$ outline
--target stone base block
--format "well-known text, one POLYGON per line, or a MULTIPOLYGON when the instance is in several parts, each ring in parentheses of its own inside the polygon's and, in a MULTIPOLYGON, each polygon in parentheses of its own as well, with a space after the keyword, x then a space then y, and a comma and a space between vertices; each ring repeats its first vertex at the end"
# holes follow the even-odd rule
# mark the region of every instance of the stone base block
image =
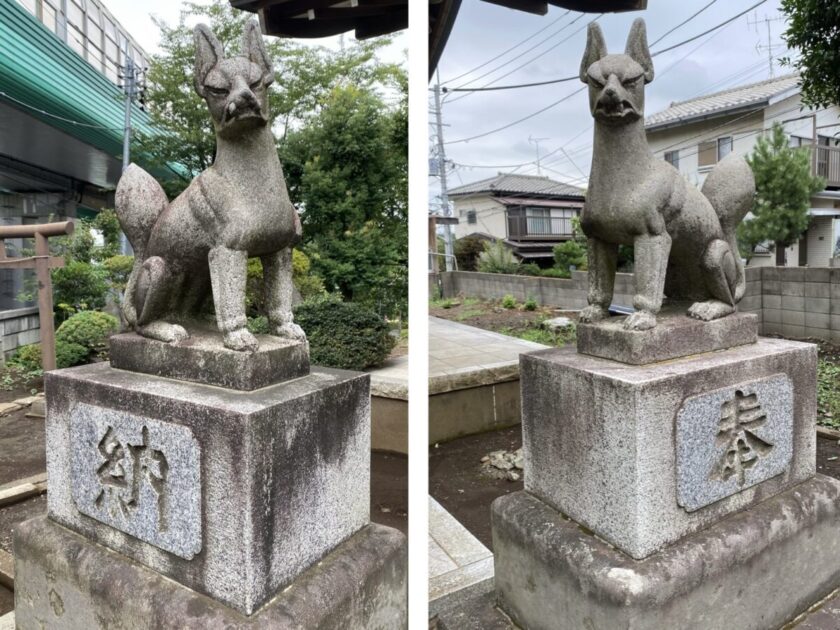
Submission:
POLYGON ((110 363, 114 368, 245 391, 249 391, 308 375, 310 368, 308 343, 266 335, 259 335, 260 348, 254 353, 234 351, 224 347, 221 334, 216 331, 191 330, 191 337, 178 343, 167 343, 139 336, 135 333, 127 333, 111 336, 110 341, 110 363))
POLYGON ((377 525, 369 525, 347 540, 249 617, 166 578, 140 564, 89 541, 43 516, 21 524, 16 531, 14 552, 16 560, 15 611, 17 626, 20 630, 108 630, 116 628, 130 628, 134 630, 202 630, 220 628, 231 630, 270 628, 281 630, 394 630, 406 627, 406 538, 397 530, 377 525))
POLYGON ((626 317, 615 317, 593 324, 580 324, 577 329, 577 348, 580 353, 604 358, 635 365, 646 364, 748 344, 756 342, 758 334, 758 316, 753 313, 737 313, 709 322, 700 321, 685 315, 689 304, 674 304, 665 306, 658 316, 656 327, 643 331, 626 330, 622 327, 626 317))
POLYGON ((840 481, 819 475, 764 502, 732 516, 641 561, 631 559, 531 495, 521 492, 498 498, 492 508, 496 592, 499 606, 521 627, 528 630, 584 629, 591 630, 661 630, 665 628, 696 630, 731 628, 741 630, 775 630, 840 585, 840 481))
POLYGON ((113 369, 106 362, 51 372, 46 375, 47 411, 46 427, 49 516, 56 522, 248 615, 275 593, 370 521, 370 411, 369 374, 317 368, 308 376, 247 393, 113 369))
POLYGON ((807 479, 815 474, 816 345, 762 337, 758 342, 727 350, 644 366, 633 366, 576 353, 573 349, 553 349, 521 356, 523 444, 525 459, 525 489, 633 557, 642 558, 687 535, 807 479))

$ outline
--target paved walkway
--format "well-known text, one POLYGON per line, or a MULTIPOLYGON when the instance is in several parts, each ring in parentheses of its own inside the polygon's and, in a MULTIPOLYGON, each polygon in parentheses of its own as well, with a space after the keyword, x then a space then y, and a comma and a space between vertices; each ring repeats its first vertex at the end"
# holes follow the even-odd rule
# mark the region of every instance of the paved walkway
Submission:
POLYGON ((519 354, 547 348, 546 346, 439 318, 429 317, 429 395, 518 379, 519 375, 519 354))
POLYGON ((444 608, 450 607, 472 596, 492 590, 493 578, 493 553, 481 543, 433 498, 429 496, 429 597, 430 615, 444 608))
POLYGON ((371 375, 371 396, 408 400, 408 355, 389 358, 382 366, 368 371, 371 375))

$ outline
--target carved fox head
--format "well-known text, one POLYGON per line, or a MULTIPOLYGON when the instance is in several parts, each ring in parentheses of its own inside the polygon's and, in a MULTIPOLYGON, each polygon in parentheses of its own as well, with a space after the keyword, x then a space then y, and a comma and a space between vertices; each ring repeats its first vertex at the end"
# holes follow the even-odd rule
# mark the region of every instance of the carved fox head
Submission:
POLYGON ((644 85, 654 79, 654 72, 652 60, 649 52, 644 21, 639 18, 634 21, 629 34, 624 54, 608 54, 603 34, 598 24, 593 22, 589 24, 586 49, 580 68, 580 79, 589 86, 590 109, 593 116, 597 121, 611 125, 622 125, 642 118, 644 114, 644 85))
POLYGON ((194 82, 197 93, 206 100, 217 132, 221 135, 234 135, 239 131, 251 127, 264 126, 269 120, 267 89, 274 77, 272 66, 264 47, 258 22, 252 21, 245 25, 241 55, 226 59, 221 45, 207 26, 200 24, 195 27, 194 34, 196 53, 194 82))

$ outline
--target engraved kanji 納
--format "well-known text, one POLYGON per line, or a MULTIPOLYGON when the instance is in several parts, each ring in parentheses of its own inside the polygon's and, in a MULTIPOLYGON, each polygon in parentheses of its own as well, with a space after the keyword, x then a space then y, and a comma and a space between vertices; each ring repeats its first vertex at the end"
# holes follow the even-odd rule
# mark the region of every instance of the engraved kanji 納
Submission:
POLYGON ((717 447, 726 446, 724 451, 712 473, 710 478, 725 481, 736 475, 739 486, 745 485, 745 472, 755 465, 759 457, 766 456, 774 446, 757 435, 754 431, 766 423, 767 419, 755 394, 746 395, 738 389, 732 399, 721 404, 721 414, 716 441, 717 447))
POLYGON ((141 485, 145 480, 154 492, 157 504, 158 526, 161 531, 166 530, 165 511, 165 486, 168 474, 168 463, 163 453, 148 446, 148 429, 144 426, 141 432, 141 444, 132 444, 120 438, 110 425, 96 447, 104 460, 96 470, 102 489, 95 500, 97 507, 106 505, 113 518, 120 514, 125 518, 131 520, 141 498, 141 485))

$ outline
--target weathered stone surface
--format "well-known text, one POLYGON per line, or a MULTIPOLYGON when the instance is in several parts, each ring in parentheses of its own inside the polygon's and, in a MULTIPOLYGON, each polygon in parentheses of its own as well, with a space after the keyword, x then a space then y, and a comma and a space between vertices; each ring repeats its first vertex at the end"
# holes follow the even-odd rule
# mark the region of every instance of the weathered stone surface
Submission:
POLYGON ((789 465, 792 456, 794 413, 792 384, 784 373, 764 379, 754 380, 688 398, 678 412, 676 424, 677 468, 677 502, 688 511, 694 511, 784 472, 789 465))
POLYGON ((257 337, 260 343, 259 350, 247 353, 231 350, 225 347, 220 333, 197 329, 193 331, 190 337, 177 343, 168 343, 144 337, 134 333, 119 334, 110 338, 110 362, 114 368, 240 390, 253 390, 307 375, 310 370, 308 342, 291 340, 266 335, 257 337))
POLYGON ((495 581, 499 605, 522 627, 531 630, 555 630, 559 627, 593 630, 639 630, 736 628, 740 630, 774 630, 840 585, 840 482, 820 475, 690 536, 644 560, 636 562, 595 537, 536 498, 524 492, 503 496, 494 502, 492 510, 495 563, 495 581))
POLYGON ((579 324, 577 328, 577 350, 581 353, 635 365, 641 365, 753 343, 757 340, 759 323, 757 315, 750 313, 737 313, 709 322, 703 322, 686 315, 684 305, 668 305, 659 313, 657 326, 647 330, 629 330, 624 327, 625 317, 612 317, 597 324, 579 324))
POLYGON ((123 313, 128 324, 141 335, 167 342, 184 340, 189 334, 184 325, 199 320, 205 301, 212 294, 219 331, 223 334, 225 346, 238 351, 255 351, 260 343, 247 328, 245 293, 248 257, 259 257, 262 261, 265 308, 272 335, 304 341, 305 333, 293 321, 292 247, 302 238, 301 222, 291 202, 271 130, 268 93, 274 74, 270 57, 266 53, 257 21, 245 24, 240 55, 226 58, 220 42, 204 24, 194 27, 195 55, 194 88, 206 102, 216 135, 214 164, 200 174, 171 204, 159 183, 140 167, 132 163, 122 174, 115 195, 115 208, 120 224, 135 252, 135 262, 124 293, 123 313))
POLYGON ((743 157, 733 153, 721 160, 705 180, 702 191, 689 184, 672 165, 653 155, 648 145, 644 121, 645 85, 654 79, 654 66, 648 47, 644 20, 636 19, 631 29, 624 54, 609 54, 599 24, 590 22, 586 48, 580 67, 580 80, 588 85, 590 110, 594 120, 594 150, 586 203, 581 214, 581 227, 588 238, 589 306, 579 314, 582 322, 605 320, 613 297, 619 245, 634 245, 636 292, 633 302, 636 311, 621 324, 629 330, 646 330, 654 327, 664 297, 694 301, 687 313, 706 322, 732 314, 746 287, 744 268, 737 246, 736 228, 753 204, 755 185, 753 174, 743 157))
POLYGON ((15 537, 16 574, 16 618, 19 630, 110 630, 116 628, 130 628, 134 630, 201 630, 223 628, 230 630, 269 628, 280 630, 398 630, 406 627, 406 540, 398 531, 374 524, 367 526, 342 543, 314 567, 309 569, 249 617, 160 575, 142 565, 89 541, 43 516, 20 524, 15 537))
POLYGON ((573 349, 553 349, 522 356, 521 368, 525 488, 633 557, 642 558, 676 540, 807 479, 815 474, 816 346, 799 342, 761 338, 757 343, 658 364, 633 366, 575 353, 573 349), (784 374, 790 381, 793 391, 792 435, 790 464, 779 474, 691 512, 678 505, 676 415, 686 400, 720 390, 752 383, 784 374))
POLYGON ((70 412, 71 492, 75 504, 80 512, 151 544, 188 560, 200 552, 202 546, 201 483, 201 461, 199 444, 189 427, 79 402, 70 412))
MULTIPOLYGON (((50 480, 48 508, 51 519, 99 543, 140 562, 170 578, 248 614, 369 521, 370 410, 369 375, 318 368, 308 376, 247 393, 113 369, 106 362, 47 373, 47 468, 50 480), (200 453, 202 547, 190 561, 80 512, 74 497, 73 480, 74 451, 73 420, 81 405, 99 408, 96 414, 105 419, 120 416, 125 425, 150 426, 150 420, 161 424, 173 442, 185 431, 191 432, 200 453)), ((171 484, 183 482, 171 467, 163 494, 172 499, 171 484)), ((191 510, 188 504, 174 509, 191 510)))

